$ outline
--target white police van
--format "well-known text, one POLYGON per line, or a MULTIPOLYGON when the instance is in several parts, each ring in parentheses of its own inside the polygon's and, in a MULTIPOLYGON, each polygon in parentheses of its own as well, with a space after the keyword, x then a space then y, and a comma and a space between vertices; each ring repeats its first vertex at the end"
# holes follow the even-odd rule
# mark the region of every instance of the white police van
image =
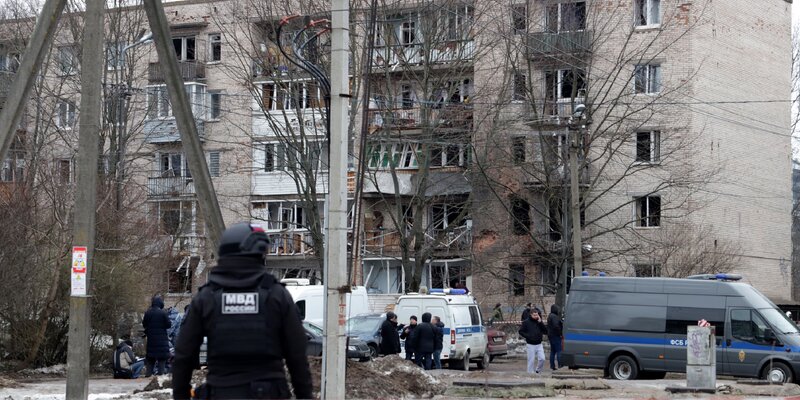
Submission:
POLYGON ((487 333, 486 329, 483 325, 480 310, 474 297, 468 294, 462 289, 431 289, 429 294, 409 294, 400 296, 395 305, 395 312, 398 317, 398 322, 407 325, 411 316, 416 316, 421 324, 422 314, 427 312, 434 316, 439 316, 444 325, 443 346, 441 357, 442 363, 446 363, 451 367, 468 370, 470 361, 476 361, 479 369, 486 368, 490 361, 487 333))

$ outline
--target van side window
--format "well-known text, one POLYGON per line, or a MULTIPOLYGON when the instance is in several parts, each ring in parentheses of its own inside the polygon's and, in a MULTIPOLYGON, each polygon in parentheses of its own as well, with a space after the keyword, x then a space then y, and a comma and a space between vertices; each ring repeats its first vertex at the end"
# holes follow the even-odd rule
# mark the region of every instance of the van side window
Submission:
POLYGON ((296 303, 297 308, 301 320, 304 320, 306 316, 306 300, 301 300, 297 302, 296 303))
POLYGON ((469 326, 471 321, 471 314, 467 306, 453 306, 452 309, 454 320, 456 326, 469 326))
POLYGON ((471 321, 471 325, 475 326, 476 325, 481 325, 479 313, 477 306, 470 306, 469 309, 471 321))
POLYGON ((668 306, 667 310, 666 333, 685 336, 687 333, 687 326, 692 326, 697 325, 697 321, 704 319, 708 321, 715 329, 716 336, 720 337, 724 336, 725 328, 725 309, 717 308, 702 308, 688 307, 668 306))
POLYGON ((765 331, 770 328, 759 315, 752 310, 738 309, 731 311, 731 330, 733 338, 756 344, 770 345, 765 336, 765 331))

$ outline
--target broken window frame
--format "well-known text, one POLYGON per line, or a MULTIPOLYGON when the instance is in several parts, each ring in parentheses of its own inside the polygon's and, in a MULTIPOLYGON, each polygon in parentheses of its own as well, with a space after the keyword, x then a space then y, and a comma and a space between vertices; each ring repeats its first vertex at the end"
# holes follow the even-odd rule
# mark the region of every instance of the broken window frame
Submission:
POLYGON ((650 28, 660 26, 661 22, 660 0, 634 0, 634 26, 638 28, 650 28))
POLYGON ((526 275, 526 269, 524 264, 508 264, 509 278, 509 291, 512 296, 517 297, 522 297, 526 295, 526 289, 525 285, 526 275))
POLYGON ((650 263, 647 262, 643 263, 633 263, 632 266, 634 274, 634 277, 661 277, 662 271, 661 264, 657 263, 650 263))
POLYGON ((208 63, 216 63, 222 61, 222 37, 221 33, 209 33, 208 36, 208 63))
POLYGON ((657 228, 661 226, 662 214, 662 208, 661 195, 649 195, 634 197, 635 215, 635 226, 638 228, 657 228))
POLYGON ((661 131, 657 130, 640 130, 635 133, 635 152, 634 159, 636 163, 647 164, 655 164, 660 162, 661 131))
POLYGON ((653 63, 651 64, 640 64, 635 66, 633 79, 634 89, 634 94, 647 94, 649 95, 661 93, 662 79, 662 68, 660 64, 653 63))
POLYGON ((570 2, 561 2, 547 5, 544 13, 545 21, 545 31, 550 33, 575 32, 582 31, 586 29, 587 12, 586 1, 574 1, 570 2))
POLYGON ((527 32, 528 24, 528 12, 527 5, 523 4, 515 4, 511 6, 511 27, 514 34, 523 34, 527 32))

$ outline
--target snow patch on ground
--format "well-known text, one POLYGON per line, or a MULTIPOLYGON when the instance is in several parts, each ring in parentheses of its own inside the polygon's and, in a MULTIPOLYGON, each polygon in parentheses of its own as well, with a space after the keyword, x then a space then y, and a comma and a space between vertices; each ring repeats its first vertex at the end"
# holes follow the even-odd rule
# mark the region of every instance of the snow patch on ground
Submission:
POLYGON ((66 373, 66 364, 59 364, 51 366, 35 369, 26 369, 19 372, 22 374, 30 375, 39 374, 55 374, 62 375, 66 373))

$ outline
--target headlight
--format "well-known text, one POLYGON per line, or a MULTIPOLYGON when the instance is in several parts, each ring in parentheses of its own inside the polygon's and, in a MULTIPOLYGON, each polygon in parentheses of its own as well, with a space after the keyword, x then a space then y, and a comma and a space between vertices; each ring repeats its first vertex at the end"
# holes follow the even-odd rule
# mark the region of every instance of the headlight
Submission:
POLYGON ((358 349, 354 346, 348 346, 348 351, 355 351, 358 349))

